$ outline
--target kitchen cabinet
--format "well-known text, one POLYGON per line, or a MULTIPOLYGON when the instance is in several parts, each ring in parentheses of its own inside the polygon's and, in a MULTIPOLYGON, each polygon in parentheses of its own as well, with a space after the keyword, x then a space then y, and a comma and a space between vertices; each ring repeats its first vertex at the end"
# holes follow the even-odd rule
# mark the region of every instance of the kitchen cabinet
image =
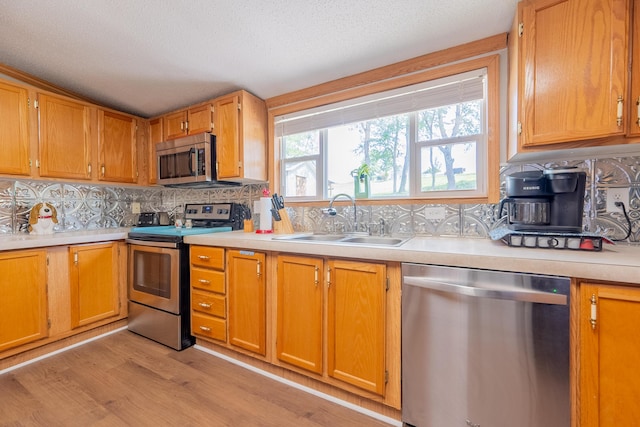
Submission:
POLYGON ((77 180, 88 180, 92 178, 90 131, 90 109, 88 105, 83 103, 56 96, 39 93, 38 98, 39 122, 39 176, 49 178, 65 178, 77 180))
POLYGON ((323 311, 324 303, 323 262, 322 258, 290 255, 279 255, 277 261, 277 311, 276 315, 277 333, 276 353, 279 360, 317 374, 322 374, 323 338, 323 311))
POLYGON ((228 300, 229 304, 228 315, 228 331, 230 344, 258 354, 264 356, 266 352, 266 294, 265 263, 266 257, 265 253, 243 250, 234 250, 228 249, 227 257, 228 300))
POLYGON ((226 180, 242 182, 251 181, 257 181, 262 182, 267 180, 267 116, 265 102, 246 91, 238 91, 216 99, 214 105, 214 128, 213 132, 216 136, 216 146, 217 176, 218 180, 226 180))
POLYGON ((39 340, 48 336, 47 287, 47 259, 45 250, 19 250, 19 251, 0 252, 0 292, 1 296, 0 301, 0 351, 2 351, 35 341, 39 340))
POLYGON ((69 247, 70 294, 71 302, 71 327, 75 328, 118 315, 120 307, 119 301, 118 270, 118 260, 117 245, 111 242, 102 244, 75 245, 69 247))
POLYGON ((527 148, 534 148, 551 144, 600 139, 625 135, 627 109, 629 33, 628 28, 629 8, 627 0, 525 0, 519 4, 515 23, 510 38, 510 115, 510 155, 527 148))
POLYGON ((137 122, 135 118, 106 110, 98 109, 98 146, 100 170, 99 175, 99 180, 113 182, 136 183, 138 178, 137 165, 137 139, 136 135, 137 129, 137 122))
POLYGON ((640 323, 640 288, 629 286, 586 281, 579 284, 579 372, 578 376, 579 392, 579 425, 583 427, 596 426, 601 427, 635 425, 640 416, 640 409, 637 404, 640 399, 640 369, 638 369, 638 356, 640 352, 640 335, 637 328, 640 323))
POLYGON ((633 138, 640 137, 640 2, 634 0, 632 9, 631 32, 632 36, 631 47, 631 88, 628 106, 630 111, 627 123, 627 136, 633 138))
POLYGON ((348 260, 329 260, 327 269, 328 281, 327 285, 328 293, 327 345, 328 375, 366 390, 382 395, 384 391, 385 381, 385 303, 387 277, 385 264, 352 261, 348 260))
POLYGON ((324 260, 317 258, 282 254, 278 258, 277 359, 318 374, 324 373, 331 378, 383 396, 385 385, 385 357, 386 291, 387 277, 385 264, 333 259, 324 260), (322 363, 322 342, 326 342, 327 366, 322 363), (322 317, 326 310, 326 320, 322 317))
POLYGON ((227 338, 226 291, 225 268, 225 249, 193 245, 190 249, 190 262, 191 266, 190 273, 191 295, 191 324, 192 334, 199 337, 226 342, 227 338))
POLYGON ((31 172, 29 125, 29 100, 28 91, 24 88, 0 81, 0 115, 3 119, 0 128, 0 161, 0 174, 28 176, 31 172))
POLYGON ((149 173, 148 180, 149 184, 157 184, 157 167, 156 144, 160 142, 164 141, 163 126, 163 119, 161 118, 156 118, 149 121, 149 133, 148 156, 148 169, 149 173))
POLYGON ((212 131, 213 127, 213 108, 211 103, 207 103, 168 114, 163 117, 165 129, 166 139, 169 140, 185 136, 199 133, 212 131))

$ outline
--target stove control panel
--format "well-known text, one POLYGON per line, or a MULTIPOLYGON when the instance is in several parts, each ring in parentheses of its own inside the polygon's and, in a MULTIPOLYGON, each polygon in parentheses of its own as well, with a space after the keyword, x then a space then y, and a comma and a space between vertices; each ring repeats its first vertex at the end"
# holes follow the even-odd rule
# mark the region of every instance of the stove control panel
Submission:
POLYGON ((229 221, 232 217, 233 203, 214 203, 212 204, 187 204, 185 208, 185 219, 200 220, 223 221, 229 221))

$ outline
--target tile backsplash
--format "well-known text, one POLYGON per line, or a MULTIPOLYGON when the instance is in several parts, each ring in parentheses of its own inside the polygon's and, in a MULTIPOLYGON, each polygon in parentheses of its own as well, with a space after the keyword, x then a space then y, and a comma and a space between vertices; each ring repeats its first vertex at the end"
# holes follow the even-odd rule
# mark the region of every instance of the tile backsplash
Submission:
MULTIPOLYGON (((183 189, 156 187, 123 187, 23 180, 0 180, 0 233, 11 234, 26 232, 30 207, 39 202, 50 202, 57 208, 59 223, 56 231, 68 231, 133 226, 137 218, 131 208, 133 202, 140 203, 141 211, 159 211, 180 212, 186 203, 238 201, 253 209, 253 204, 262 194, 263 185, 203 189, 183 189)), ((578 166, 587 172, 583 227, 585 231, 594 232, 635 245, 640 244, 640 157, 624 157, 580 160, 573 162, 517 165, 506 165, 500 171, 501 191, 504 196, 505 177, 515 171, 542 169, 552 166, 578 166), (632 227, 629 237, 624 240, 629 226, 622 212, 606 212, 606 195, 608 188, 629 188, 629 204, 626 208, 632 227)), ((505 221, 497 217, 498 204, 454 204, 440 205, 418 204, 390 204, 384 205, 357 206, 358 222, 361 231, 368 223, 376 232, 383 222, 386 232, 432 236, 487 238, 490 230, 505 221), (426 215, 425 208, 435 206, 444 211, 444 220, 433 220, 426 215)), ((353 229, 353 213, 351 205, 337 207, 338 215, 331 217, 323 214, 320 207, 303 207, 287 208, 296 231, 335 231, 353 229)))

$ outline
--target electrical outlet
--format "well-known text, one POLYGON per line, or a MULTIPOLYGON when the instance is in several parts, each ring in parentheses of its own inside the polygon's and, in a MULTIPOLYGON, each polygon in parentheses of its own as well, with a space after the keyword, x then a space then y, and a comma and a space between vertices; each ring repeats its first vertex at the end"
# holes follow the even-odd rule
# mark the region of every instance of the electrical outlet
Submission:
POLYGON ((446 214, 445 207, 443 206, 435 206, 431 207, 425 207, 424 210, 425 219, 430 220, 441 220, 445 219, 446 214))
POLYGON ((140 212, 141 206, 139 202, 132 202, 131 205, 132 214, 139 214, 140 212))
POLYGON ((608 188, 606 191, 606 212, 622 212, 622 208, 615 206, 615 202, 622 202, 624 205, 626 210, 629 211, 629 199, 630 187, 620 187, 618 188, 608 188))

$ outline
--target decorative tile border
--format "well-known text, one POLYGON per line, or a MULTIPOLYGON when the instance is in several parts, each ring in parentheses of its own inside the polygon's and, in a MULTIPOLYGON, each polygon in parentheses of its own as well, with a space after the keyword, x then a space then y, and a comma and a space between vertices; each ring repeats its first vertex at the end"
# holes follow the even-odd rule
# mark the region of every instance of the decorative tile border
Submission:
MULTIPOLYGON (((60 222, 57 230, 77 230, 135 225, 136 217, 131 208, 133 202, 140 203, 141 211, 157 211, 180 212, 186 203, 211 202, 237 202, 253 208, 253 202, 261 196, 264 185, 202 189, 116 187, 68 183, 0 180, 0 234, 8 234, 26 232, 29 210, 36 203, 47 200, 57 208, 60 222)), ((630 203, 626 209, 632 224, 631 234, 623 243, 640 244, 640 157, 624 157, 502 166, 500 172, 501 197, 504 197, 506 176, 522 170, 540 170, 553 166, 577 166, 587 171, 587 187, 585 196, 584 231, 601 233, 613 239, 624 239, 629 229, 623 213, 606 213, 606 193, 608 188, 630 187, 630 203)), ((487 238, 490 230, 503 223, 504 219, 498 218, 498 204, 459 205, 404 205, 385 205, 357 206, 359 231, 370 229, 377 233, 382 219, 387 232, 431 236, 487 238), (425 217, 425 207, 443 206, 445 210, 445 219, 433 220, 425 217)), ((288 209, 295 231, 329 232, 353 229, 353 211, 350 205, 336 206, 338 214, 334 217, 323 214, 321 208, 297 207, 288 209)))

